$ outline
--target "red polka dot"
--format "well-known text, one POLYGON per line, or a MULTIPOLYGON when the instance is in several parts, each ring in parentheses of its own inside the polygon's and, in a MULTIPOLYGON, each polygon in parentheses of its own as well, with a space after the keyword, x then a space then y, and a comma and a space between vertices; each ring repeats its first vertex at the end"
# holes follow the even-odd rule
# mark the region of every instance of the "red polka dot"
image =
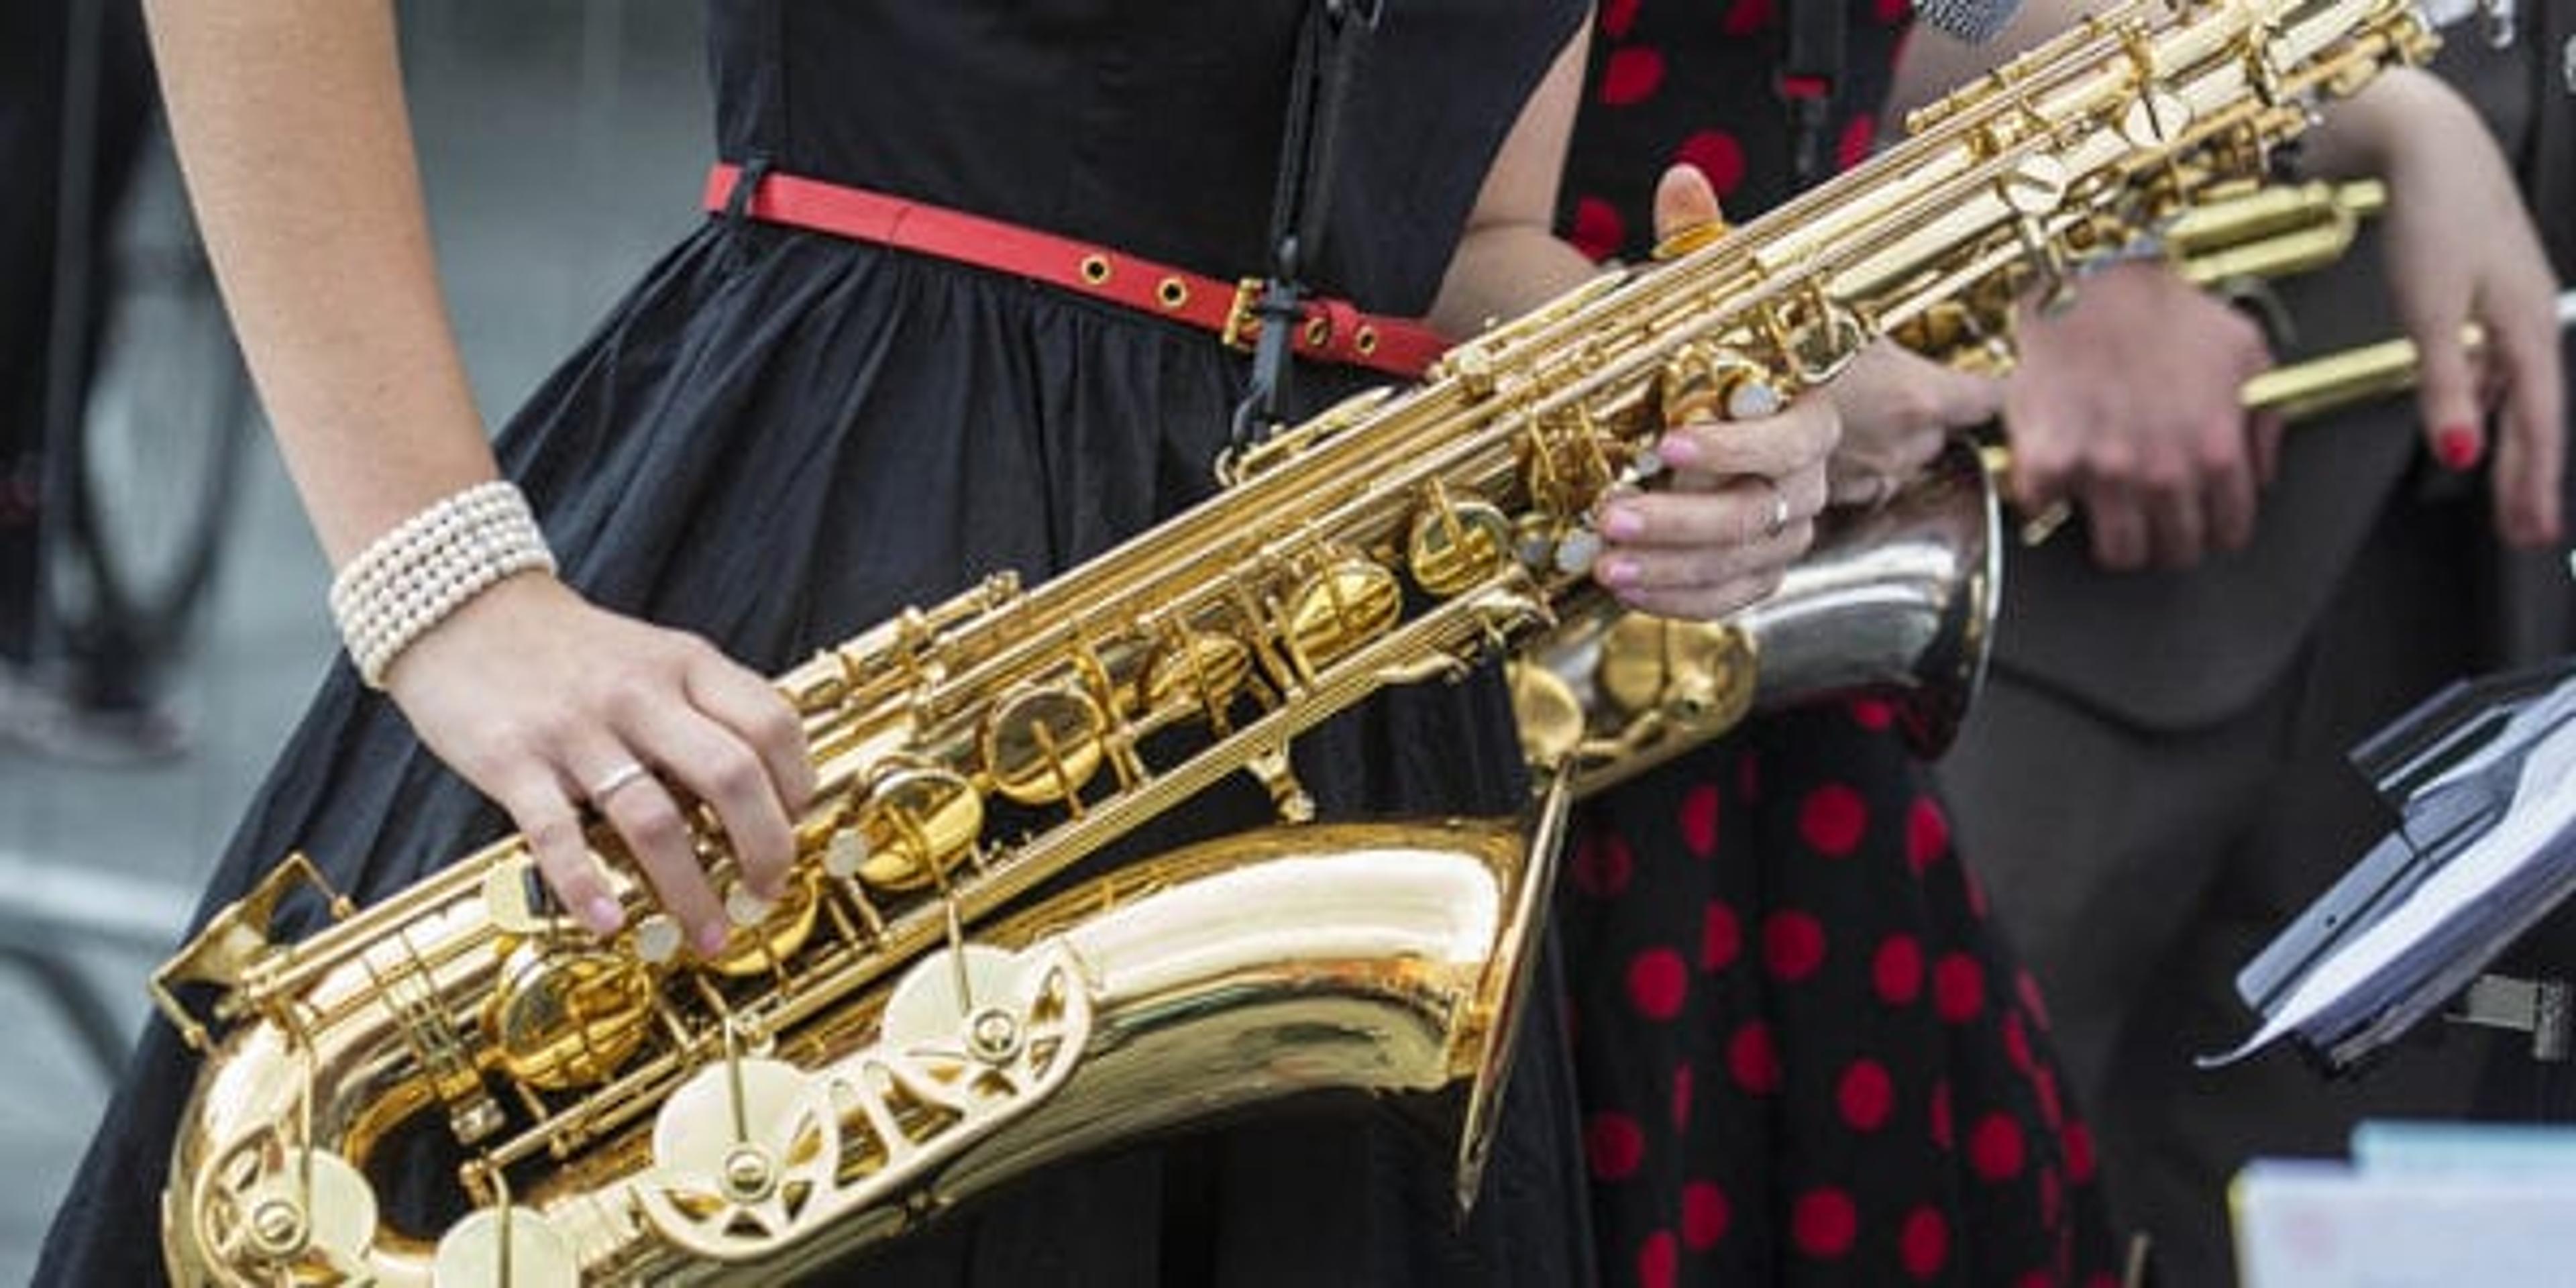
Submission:
POLYGON ((1645 1146, 1644 1132, 1631 1116, 1614 1111, 1602 1111, 1594 1113, 1587 1124, 1585 1136, 1586 1154, 1593 1177, 1603 1180, 1622 1180, 1634 1174, 1642 1162, 1645 1146))
POLYGON ((1916 800, 1909 810, 1906 833, 1907 859, 1913 870, 1921 874, 1948 851, 1950 843, 1949 824, 1943 811, 1933 798, 1926 796, 1916 800))
POLYGON ((1875 11, 1878 21, 1884 24, 1894 24, 1905 20, 1911 11, 1913 0, 1876 0, 1875 11))
POLYGON ((1763 922, 1762 933, 1765 964, 1774 976, 1785 982, 1794 982, 1813 974, 1823 963, 1826 953, 1825 933, 1819 920, 1810 914, 1793 910, 1772 912, 1763 922))
POLYGON ((1795 1202, 1792 1219, 1792 1238, 1801 1252, 1818 1259, 1839 1258, 1850 1251, 1857 1233, 1857 1212, 1850 1197, 1837 1188, 1821 1188, 1802 1195, 1795 1202))
POLYGON ((1740 37, 1754 33, 1772 21, 1774 12, 1773 0, 1737 0, 1724 17, 1722 30, 1727 36, 1740 37))
POLYGON ((1880 999, 1890 1006, 1911 1005, 1920 995, 1925 971, 1921 949, 1912 935, 1892 934, 1882 941, 1875 953, 1872 966, 1874 987, 1880 999))
POLYGON ((2043 1125, 2053 1131, 2061 1129, 2063 1121, 2063 1109, 2054 1072, 2045 1066, 2034 1069, 2030 1074, 2036 1103, 2043 1125))
POLYGON ((1638 1277, 1641 1288, 1671 1288, 1677 1279, 1679 1253, 1673 1234, 1667 1230, 1657 1230, 1647 1236, 1640 1247, 1638 1257, 1638 1277))
POLYGON ((2042 991, 2036 979, 2025 969, 2016 974, 2015 987, 2023 1008, 2042 1031, 2046 1032, 2051 1026, 2042 991))
POLYGON ((2002 1182, 2019 1175, 2026 1161, 2026 1147, 2020 1124, 2007 1114, 1997 1110, 1979 1121, 1973 1130, 1968 1144, 1969 1162, 1978 1175, 1991 1182, 2002 1182))
POLYGON ((1722 1239, 1731 1222, 1731 1206, 1722 1189, 1716 1184, 1704 1181, 1694 1181, 1685 1186, 1682 1195, 1681 1233, 1684 1242, 1692 1251, 1706 1251, 1722 1239))
POLYGON ((1808 795, 1801 807, 1799 825, 1801 837, 1810 848, 1827 857, 1845 857, 1857 847, 1867 827, 1868 815, 1866 803, 1857 791, 1847 785, 1836 783, 1819 787, 1808 795))
POLYGON ((1945 1079, 1934 1085, 1929 1112, 1931 1138, 1937 1147, 1946 1150, 1952 1146, 1954 1138, 1951 1095, 1949 1086, 1945 1079))
POLYGON ((1943 1269, 1949 1253, 1950 1231, 1946 1220, 1939 1210, 1926 1206, 1917 1209, 1908 1215, 1902 1225, 1899 1236, 1900 1262, 1907 1273, 1917 1280, 1931 1280, 1943 1269))
POLYGON ((2096 1271, 2085 1279, 2083 1288, 2120 1288, 2119 1277, 2108 1271, 2096 1271))
POLYGON ((1588 258, 1598 261, 1614 255, 1626 242, 1624 221, 1613 204, 1596 197, 1585 196, 1576 202, 1568 234, 1569 239, 1588 258))
POLYGON ((1890 703, 1877 699, 1864 698, 1852 700, 1846 704, 1846 710, 1855 723, 1866 730, 1883 731, 1893 726, 1894 710, 1890 703))
POLYGON ((1875 118, 1864 112, 1848 122, 1840 137, 1837 147, 1837 169, 1850 170, 1868 158, 1875 136, 1875 118))
POLYGON ((1668 948, 1641 950, 1630 962, 1626 982, 1630 1000, 1641 1015, 1654 1020, 1668 1020, 1678 1014, 1685 999, 1689 970, 1680 953, 1668 948))
POLYGON ((1711 857, 1716 850, 1719 822, 1720 792, 1714 783, 1702 783, 1691 788, 1685 795, 1681 804, 1678 819, 1680 832, 1686 846, 1692 854, 1703 859, 1711 857))
POLYGON ((1886 1069, 1876 1061, 1865 1058, 1854 1061, 1846 1070, 1837 1089, 1837 1102, 1843 1121, 1855 1131, 1871 1133, 1886 1125, 1892 1111, 1894 1090, 1892 1080, 1886 1069))
POLYGON ((1648 47, 1631 46, 1614 50, 1605 62, 1599 89, 1600 102, 1612 106, 1631 105, 1652 96, 1661 84, 1665 69, 1661 51, 1648 47))
POLYGON ((1691 1110, 1694 1073, 1691 1063, 1685 1062, 1675 1067, 1672 1083, 1670 1111, 1673 1128, 1677 1134, 1686 1127, 1691 1110))
POLYGON ((1767 1096, 1779 1090, 1783 1074, 1778 1051, 1769 1027, 1763 1021, 1755 1020, 1741 1026, 1729 1040, 1727 1056, 1730 1071, 1736 1081, 1747 1093, 1767 1096))
POLYGON ((2015 1288, 2053 1288, 2058 1278, 2044 1269, 2035 1269, 2025 1273, 2016 1282, 2015 1288))
POLYGON ((1572 875, 1577 888, 1587 895, 1602 898, 1614 897, 1624 891, 1632 879, 1634 868, 1633 855, 1625 839, 1612 831, 1586 832, 1579 841, 1572 866, 1572 875))
POLYGON ((2067 1177, 2077 1185, 2088 1184, 2093 1178, 2096 1163, 2088 1125, 2081 1121, 2070 1121, 2065 1124, 2062 1134, 2062 1150, 2067 1177))
POLYGON ((2027 1075, 2035 1069, 2033 1054, 2025 1028, 2017 1012, 2008 1012, 2003 1019, 2001 1027, 2001 1040, 2008 1058, 2014 1067, 2027 1075))
POLYGON ((1972 1021, 1982 1010, 1984 989, 1984 969, 1975 958, 1964 952, 1953 952, 1942 956, 1933 969, 1933 999, 1935 1012, 1944 1021, 1955 1024, 1972 1021))
POLYGON ((1626 36, 1636 16, 1640 0, 1609 0, 1601 6, 1600 27, 1602 33, 1614 38, 1622 38, 1626 36))
POLYGON ((1724 131, 1712 129, 1695 133, 1684 139, 1675 151, 1674 161, 1694 166, 1703 172, 1717 194, 1722 197, 1731 195, 1743 181, 1746 163, 1741 145, 1724 131))
POLYGON ((1736 961, 1742 950, 1742 933, 1739 919, 1731 906, 1720 900, 1713 899, 1705 906, 1700 961, 1702 971, 1714 972, 1725 969, 1736 961))

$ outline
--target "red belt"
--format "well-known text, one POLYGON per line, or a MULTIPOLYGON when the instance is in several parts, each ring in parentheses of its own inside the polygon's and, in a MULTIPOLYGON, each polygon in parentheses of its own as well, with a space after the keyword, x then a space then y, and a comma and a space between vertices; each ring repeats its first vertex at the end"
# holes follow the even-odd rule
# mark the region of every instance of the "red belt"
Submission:
MULTIPOLYGON (((1262 324, 1252 307, 1268 284, 1253 277, 1230 284, 1102 247, 952 210, 772 171, 760 177, 743 213, 763 221, 815 230, 1013 274, 1214 332, 1228 346, 1249 352, 1262 324)), ((1420 322, 1370 315, 1341 300, 1305 301, 1293 353, 1315 360, 1361 366, 1409 379, 1418 378, 1450 345, 1420 322)), ((710 211, 727 210, 738 178, 737 167, 718 163, 710 173, 704 198, 710 211)))

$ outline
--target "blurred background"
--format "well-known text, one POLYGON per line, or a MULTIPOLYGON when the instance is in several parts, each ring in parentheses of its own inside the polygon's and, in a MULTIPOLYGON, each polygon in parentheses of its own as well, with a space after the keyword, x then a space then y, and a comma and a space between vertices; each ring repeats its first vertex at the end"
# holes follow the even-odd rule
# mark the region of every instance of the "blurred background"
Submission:
MULTIPOLYGON (((119 36, 131 37, 132 0, 14 0, 0 32, 0 157, 55 166, 74 182, 27 186, 74 202, 122 186, 94 221, 56 211, 5 230, 44 242, 0 283, 0 375, 37 393, 0 402, 16 451, 0 458, 0 549, 21 575, 0 577, 0 960, 0 1167, 0 1282, 26 1282, 46 1224, 110 1091, 113 1067, 147 1010, 144 981, 173 945, 202 882, 337 646, 322 600, 328 574, 237 370, 156 122, 137 114, 132 157, 103 176, 58 167, 62 155, 116 151, 119 36), (94 334, 88 380, 75 362, 46 361, 43 336, 94 334), (94 235, 96 272, 78 244, 94 235)), ((411 107, 452 310, 486 418, 498 425, 646 264, 690 228, 711 141, 696 5, 598 0, 447 0, 401 8, 411 107)))

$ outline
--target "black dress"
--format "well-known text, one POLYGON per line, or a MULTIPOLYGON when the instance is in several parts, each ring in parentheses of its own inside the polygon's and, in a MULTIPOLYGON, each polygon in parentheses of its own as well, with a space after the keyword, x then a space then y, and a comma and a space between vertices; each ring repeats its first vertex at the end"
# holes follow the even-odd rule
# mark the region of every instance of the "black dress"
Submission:
MULTIPOLYGON (((501 457, 532 497, 571 583, 605 604, 702 633, 751 666, 776 671, 911 604, 929 604, 999 568, 1037 577, 1093 554, 1206 493, 1245 366, 1208 334, 988 272, 810 233, 713 219, 661 261, 504 431, 501 457)), ((1220 4, 1094 0, 721 1, 710 6, 720 154, 1080 237, 1222 278, 1260 272, 1300 0, 1220 4)), ((1445 1154, 1375 1115, 1299 1111, 1056 1170, 858 1268, 851 1281, 917 1284, 1567 1284, 1585 1276, 1579 1148, 1555 1001, 1540 1001, 1480 1209, 1463 1234, 1449 1218, 1445 1154)), ((1579 4, 1412 0, 1390 5, 1356 86, 1319 287, 1385 314, 1426 310, 1489 162, 1538 77, 1580 22, 1579 4)), ((292 848, 307 851, 364 904, 504 830, 495 811, 424 752, 393 707, 359 687, 345 665, 335 668, 223 860, 208 899, 227 902, 292 848)), ((1498 684, 1483 682, 1394 694, 1300 743, 1301 768, 1328 816, 1400 811, 1506 813, 1520 801, 1518 762, 1498 684)), ((196 1066, 170 1028, 153 1022, 50 1236, 37 1282, 123 1285, 160 1280, 156 1208, 175 1120, 196 1066)), ((1267 812, 1246 789, 1159 831, 1163 840, 1235 826, 1267 812)), ((1319 399, 1348 377, 1316 370, 1298 388, 1319 399)))
MULTIPOLYGON (((1586 805, 1558 911, 1576 1002, 1575 1047, 1604 1284, 2110 1286, 2115 1257, 2086 1132, 2047 1047, 2047 1018, 2032 978, 2013 963, 1950 840, 1945 811, 1880 703, 1860 701, 1769 716, 1586 805)), ((1909 7, 1896 0, 1848 0, 1846 52, 1825 107, 1803 125, 1777 88, 1785 36, 1774 0, 1647 0, 1602 7, 1559 223, 1588 252, 1641 259, 1650 248, 1653 177, 1676 160, 1699 164, 1739 221, 1794 191, 1800 130, 1821 171, 1865 158, 1909 7)))

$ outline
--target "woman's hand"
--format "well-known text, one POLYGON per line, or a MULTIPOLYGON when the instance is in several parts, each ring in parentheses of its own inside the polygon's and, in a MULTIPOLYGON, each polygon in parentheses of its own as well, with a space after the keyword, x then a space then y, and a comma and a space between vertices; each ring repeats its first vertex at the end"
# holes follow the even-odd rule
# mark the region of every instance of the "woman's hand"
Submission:
MULTIPOLYGON (((1599 526, 1606 543, 1594 575, 1627 605, 1659 616, 1717 618, 1769 595, 1813 539, 1813 517, 1827 505, 1827 460, 1840 438, 1841 422, 1834 399, 1817 390, 1795 400, 1777 414, 1734 422, 1699 416, 1666 430, 1657 451, 1673 472, 1662 490, 1614 498, 1603 506, 1599 526)), ((1682 165, 1663 175, 1654 207, 1659 239, 1721 217, 1713 190, 1699 171, 1682 165)))
POLYGON ((2096 563, 2111 569, 2190 566, 2214 549, 2239 549, 2253 537, 2258 491, 2275 467, 2279 428, 2274 418, 2245 415, 2240 387, 2272 362, 2260 328, 2250 318, 2156 264, 2121 264, 2084 278, 2069 307, 2050 315, 2027 310, 2016 327, 2019 363, 2006 384, 2004 421, 2013 456, 2011 494, 2022 512, 2035 515, 2063 502, 2081 501, 2096 563))
POLYGON ((2456 471, 2472 468, 2487 454, 2486 413, 2498 414, 2492 480, 2498 535, 2511 545, 2547 545, 2562 541, 2561 482, 2565 464, 2564 384, 2555 298, 2558 288, 2521 195, 2483 122, 2457 92, 2427 72, 2405 67, 2389 71, 2353 100, 2335 106, 2319 133, 2327 145, 2321 163, 2352 153, 2351 164, 2380 173, 2389 190, 2383 248, 2399 317, 2419 353, 2418 401, 2429 446, 2439 461, 2456 471), (2471 321, 2485 329, 2484 352, 2474 355, 2463 343, 2463 325, 2471 321))
POLYGON ((660 900, 703 954, 719 951, 729 932, 726 911, 693 846, 689 802, 712 806, 750 893, 766 901, 780 897, 793 853, 791 824, 815 785, 800 721, 778 691, 695 637, 598 609, 550 576, 520 575, 492 586, 417 640, 389 668, 386 686, 430 751, 505 808, 529 842, 540 870, 564 906, 598 933, 612 933, 625 916, 582 835, 583 811, 595 809, 614 827, 660 900))
POLYGON ((1838 410, 1842 428, 1841 442, 1828 462, 1830 502, 1835 505, 1874 505, 1884 501, 1937 456, 1951 434, 1995 420, 2002 412, 2004 383, 1991 377, 1962 372, 1923 357, 1894 342, 1882 340, 1871 345, 1827 389, 1838 410))

